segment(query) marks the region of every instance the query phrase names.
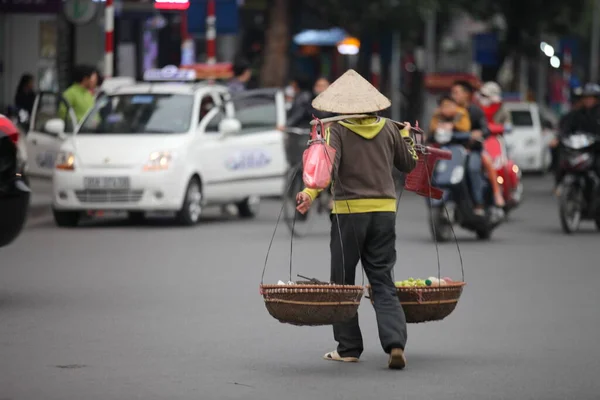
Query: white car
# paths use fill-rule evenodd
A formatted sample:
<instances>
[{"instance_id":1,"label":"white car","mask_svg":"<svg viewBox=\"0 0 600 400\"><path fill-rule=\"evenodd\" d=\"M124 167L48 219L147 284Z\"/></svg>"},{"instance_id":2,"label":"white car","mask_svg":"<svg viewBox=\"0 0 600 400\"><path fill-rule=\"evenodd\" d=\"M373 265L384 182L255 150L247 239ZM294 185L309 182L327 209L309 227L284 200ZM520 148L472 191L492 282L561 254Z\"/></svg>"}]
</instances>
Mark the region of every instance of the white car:
<instances>
[{"instance_id":1,"label":"white car","mask_svg":"<svg viewBox=\"0 0 600 400\"><path fill-rule=\"evenodd\" d=\"M543 172L547 171L551 163L551 153L549 144L555 134L554 128L555 124L551 115L540 108L536 103L522 102L505 102L504 106L511 116L512 122L512 130L504 135L509 155L509 157L525 172Z\"/></svg>"},{"instance_id":2,"label":"white car","mask_svg":"<svg viewBox=\"0 0 600 400\"><path fill-rule=\"evenodd\" d=\"M236 204L241 217L249 218L255 216L261 196L275 196L281 194L288 165L284 149L284 134L275 128L285 125L284 94L278 89L250 90L232 98L224 86L205 83L141 83L124 87L99 98L95 106L72 132L73 120L51 119L42 124L34 110L33 124L37 129L28 135L46 139L45 152L58 152L53 169L53 210L56 223L60 226L75 226L85 210L125 210L133 219L141 219L148 211L174 211L180 223L190 225L197 224L204 206Z\"/></svg>"}]
</instances>

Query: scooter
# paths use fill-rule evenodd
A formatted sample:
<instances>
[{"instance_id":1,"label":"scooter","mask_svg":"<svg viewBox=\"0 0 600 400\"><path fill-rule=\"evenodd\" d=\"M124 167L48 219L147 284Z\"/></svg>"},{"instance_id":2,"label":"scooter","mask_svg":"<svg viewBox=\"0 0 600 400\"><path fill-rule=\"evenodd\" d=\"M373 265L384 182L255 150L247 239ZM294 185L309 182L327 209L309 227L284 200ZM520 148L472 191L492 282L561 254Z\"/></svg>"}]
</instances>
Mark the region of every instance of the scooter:
<instances>
[{"instance_id":1,"label":"scooter","mask_svg":"<svg viewBox=\"0 0 600 400\"><path fill-rule=\"evenodd\" d=\"M501 224L504 218L504 211L495 206L491 185L485 180L484 187L485 213L482 217L474 212L474 205L471 195L470 183L466 172L468 168L470 155L465 146L471 138L470 132L455 132L438 130L434 135L434 142L430 145L452 152L452 160L439 160L432 175L432 185L444 191L442 198L438 200L431 198L431 219L430 228L434 239L441 242L451 240L453 236L452 225L456 224L468 230L475 232L478 238L484 240L489 239L494 229Z\"/></svg>"},{"instance_id":2,"label":"scooter","mask_svg":"<svg viewBox=\"0 0 600 400\"><path fill-rule=\"evenodd\" d=\"M497 173L497 181L501 188L505 203L504 211L506 215L512 210L519 206L521 202L523 193L523 184L521 180L522 174L520 169L513 161L509 159L504 137L504 132L510 132L511 126L490 122L488 125L490 131L490 135L484 142L484 148L491 157L493 166Z\"/></svg>"},{"instance_id":3,"label":"scooter","mask_svg":"<svg viewBox=\"0 0 600 400\"><path fill-rule=\"evenodd\" d=\"M600 232L600 179L594 170L596 160L595 156L600 146L600 142L593 135L583 132L577 132L562 139L561 143L563 148L560 166L566 173L559 184L559 215L562 228L565 234L570 234L577 231L582 220L594 220L597 228Z\"/></svg>"}]
</instances>

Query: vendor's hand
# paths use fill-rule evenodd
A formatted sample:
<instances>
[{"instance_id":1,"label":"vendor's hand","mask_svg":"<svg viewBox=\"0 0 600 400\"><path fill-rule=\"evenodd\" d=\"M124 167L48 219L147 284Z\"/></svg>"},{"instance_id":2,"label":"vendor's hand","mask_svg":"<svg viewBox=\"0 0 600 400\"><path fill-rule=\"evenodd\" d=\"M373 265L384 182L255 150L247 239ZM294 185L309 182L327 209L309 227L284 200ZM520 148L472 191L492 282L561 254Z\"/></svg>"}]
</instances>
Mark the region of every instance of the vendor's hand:
<instances>
[{"instance_id":1,"label":"vendor's hand","mask_svg":"<svg viewBox=\"0 0 600 400\"><path fill-rule=\"evenodd\" d=\"M483 132L480 130L475 130L471 132L471 139L476 140L481 140L483 137Z\"/></svg>"},{"instance_id":2,"label":"vendor's hand","mask_svg":"<svg viewBox=\"0 0 600 400\"><path fill-rule=\"evenodd\" d=\"M298 212L302 213L300 214L305 214L309 209L311 207L312 201L311 197L306 193L304 192L299 192L296 196L297 206L296 208Z\"/></svg>"},{"instance_id":3,"label":"vendor's hand","mask_svg":"<svg viewBox=\"0 0 600 400\"><path fill-rule=\"evenodd\" d=\"M405 130L409 130L411 129L411 125L410 122L404 121L403 124L404 124L404 128Z\"/></svg>"}]
</instances>

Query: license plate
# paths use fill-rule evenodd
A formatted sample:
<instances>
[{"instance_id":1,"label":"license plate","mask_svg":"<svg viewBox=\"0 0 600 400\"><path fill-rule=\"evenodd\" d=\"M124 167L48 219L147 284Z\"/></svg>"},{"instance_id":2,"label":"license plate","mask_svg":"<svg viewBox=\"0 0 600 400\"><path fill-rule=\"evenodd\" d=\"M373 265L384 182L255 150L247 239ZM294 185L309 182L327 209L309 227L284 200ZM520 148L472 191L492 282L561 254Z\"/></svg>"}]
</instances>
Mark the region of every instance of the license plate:
<instances>
[{"instance_id":1,"label":"license plate","mask_svg":"<svg viewBox=\"0 0 600 400\"><path fill-rule=\"evenodd\" d=\"M84 185L85 189L128 189L130 186L130 182L129 177L84 177Z\"/></svg>"}]
</instances>

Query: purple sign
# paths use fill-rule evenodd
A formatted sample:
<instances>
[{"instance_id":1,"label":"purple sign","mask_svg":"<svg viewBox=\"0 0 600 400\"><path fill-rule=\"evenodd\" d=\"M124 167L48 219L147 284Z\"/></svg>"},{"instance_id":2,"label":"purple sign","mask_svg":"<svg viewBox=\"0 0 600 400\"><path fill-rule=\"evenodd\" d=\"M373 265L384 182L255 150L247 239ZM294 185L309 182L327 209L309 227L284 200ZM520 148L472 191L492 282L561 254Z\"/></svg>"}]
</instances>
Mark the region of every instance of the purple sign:
<instances>
[{"instance_id":1,"label":"purple sign","mask_svg":"<svg viewBox=\"0 0 600 400\"><path fill-rule=\"evenodd\" d=\"M0 0L0 12L7 13L57 13L61 10L62 4L62 0Z\"/></svg>"}]
</instances>

